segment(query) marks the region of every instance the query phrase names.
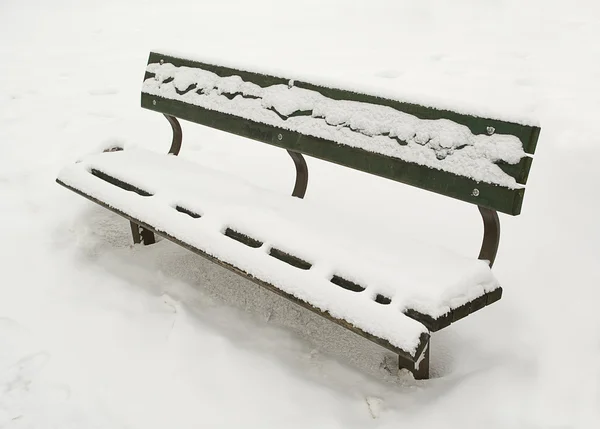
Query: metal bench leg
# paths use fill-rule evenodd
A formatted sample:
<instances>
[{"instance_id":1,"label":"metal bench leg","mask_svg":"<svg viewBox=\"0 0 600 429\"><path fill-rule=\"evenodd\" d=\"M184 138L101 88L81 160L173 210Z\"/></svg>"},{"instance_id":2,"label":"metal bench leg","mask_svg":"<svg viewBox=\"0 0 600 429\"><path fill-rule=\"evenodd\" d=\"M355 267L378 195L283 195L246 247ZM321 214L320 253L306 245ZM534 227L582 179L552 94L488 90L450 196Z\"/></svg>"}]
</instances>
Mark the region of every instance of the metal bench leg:
<instances>
[{"instance_id":1,"label":"metal bench leg","mask_svg":"<svg viewBox=\"0 0 600 429\"><path fill-rule=\"evenodd\" d=\"M416 380L422 380L429 379L430 357L430 346L431 340L429 340L421 356L418 361L418 368L416 363L415 367L412 371L413 375ZM402 362L402 357L399 360L399 369L403 369Z\"/></svg>"},{"instance_id":2,"label":"metal bench leg","mask_svg":"<svg viewBox=\"0 0 600 429\"><path fill-rule=\"evenodd\" d=\"M131 229L134 243L137 244L142 243L146 245L154 244L156 240L155 241L155 236L153 232L144 228L133 222L130 222Z\"/></svg>"},{"instance_id":3,"label":"metal bench leg","mask_svg":"<svg viewBox=\"0 0 600 429\"><path fill-rule=\"evenodd\" d=\"M420 360L418 368L413 371L414 378L417 380L422 380L429 379L430 359L430 347L431 341L429 341L423 353L421 360Z\"/></svg>"}]
</instances>

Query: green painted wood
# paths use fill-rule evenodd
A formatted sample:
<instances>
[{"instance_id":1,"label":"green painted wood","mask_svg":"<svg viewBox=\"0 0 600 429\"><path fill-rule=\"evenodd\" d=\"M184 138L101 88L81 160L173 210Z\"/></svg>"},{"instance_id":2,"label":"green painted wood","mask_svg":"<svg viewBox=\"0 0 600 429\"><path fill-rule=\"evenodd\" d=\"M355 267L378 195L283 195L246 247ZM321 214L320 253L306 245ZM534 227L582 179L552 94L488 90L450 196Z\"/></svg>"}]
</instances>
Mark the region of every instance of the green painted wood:
<instances>
[{"instance_id":1,"label":"green painted wood","mask_svg":"<svg viewBox=\"0 0 600 429\"><path fill-rule=\"evenodd\" d=\"M179 101L142 94L142 107L249 138L377 175L512 215L518 215L521 211L524 189L511 190L500 186L477 182L468 178L359 149L349 147L322 139L300 134L238 117L213 111ZM423 119L447 119L466 126L475 134L486 134L490 126L499 134L512 134L520 139L526 152L530 154L534 153L540 131L537 127L452 112L335 88L330 88L294 80L294 86L317 91L332 99L357 101L390 107ZM166 62L178 66L197 67L214 73L222 77L234 75L263 87L279 84L288 84L290 79L185 59L158 53L150 52L148 63ZM526 184L533 159L525 156L518 164L497 163L499 167L522 185ZM144 79L154 76L146 72ZM283 140L274 140L281 133Z\"/></svg>"},{"instance_id":2,"label":"green painted wood","mask_svg":"<svg viewBox=\"0 0 600 429\"><path fill-rule=\"evenodd\" d=\"M526 185L527 181L533 160L533 158L528 156L521 159L519 163L512 165L514 164L500 163L502 162L496 163L504 172L514 177L518 184Z\"/></svg>"},{"instance_id":3,"label":"green painted wood","mask_svg":"<svg viewBox=\"0 0 600 429\"><path fill-rule=\"evenodd\" d=\"M142 93L142 107L155 111L172 115L186 120L304 154L431 191L515 216L520 212L525 189L511 189L480 182L461 176L439 170L426 168L420 165L355 148L312 136L308 136L295 132L196 106L191 106L181 101L162 98Z\"/></svg>"},{"instance_id":4,"label":"green painted wood","mask_svg":"<svg viewBox=\"0 0 600 429\"><path fill-rule=\"evenodd\" d=\"M493 291L489 292L462 305L437 318L431 316L410 308L404 310L405 315L421 323L431 332L435 332L447 327L451 324L456 322L481 309L499 300L502 295L502 288L498 288Z\"/></svg>"},{"instance_id":5,"label":"green painted wood","mask_svg":"<svg viewBox=\"0 0 600 429\"><path fill-rule=\"evenodd\" d=\"M303 82L295 82L293 86L317 91L330 98L338 100L348 100L388 106L400 111L413 115L421 119L435 120L438 119L447 119L459 124L467 126L473 134L487 134L488 127L493 127L496 134L502 134L513 135L520 139L523 144L524 151L529 154L534 154L539 134L539 127L524 125L495 119L478 117L441 109L437 109L415 104L386 99L370 95L356 93L333 88L328 88Z\"/></svg>"}]
</instances>

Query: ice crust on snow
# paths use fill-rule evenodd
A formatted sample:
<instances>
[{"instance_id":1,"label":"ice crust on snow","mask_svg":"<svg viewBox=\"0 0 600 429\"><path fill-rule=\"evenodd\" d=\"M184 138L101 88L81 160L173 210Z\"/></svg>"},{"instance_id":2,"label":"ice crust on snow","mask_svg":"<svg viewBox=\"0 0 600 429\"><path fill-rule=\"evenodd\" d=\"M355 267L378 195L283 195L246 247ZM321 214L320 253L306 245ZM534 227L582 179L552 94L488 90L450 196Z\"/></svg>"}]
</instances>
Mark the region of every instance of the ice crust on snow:
<instances>
[{"instance_id":1,"label":"ice crust on snow","mask_svg":"<svg viewBox=\"0 0 600 429\"><path fill-rule=\"evenodd\" d=\"M142 91L148 94L180 101L313 136L388 156L473 179L514 189L520 186L513 177L503 171L496 163L501 162L516 164L526 155L519 138L509 135L474 135L467 127L446 119L424 120L390 107L354 101L329 99L316 91L280 84L263 88L236 75L223 77L201 68L179 67L169 63L152 63L147 66L147 71L155 76L145 80Z\"/></svg>"},{"instance_id":2,"label":"ice crust on snow","mask_svg":"<svg viewBox=\"0 0 600 429\"><path fill-rule=\"evenodd\" d=\"M382 244L374 229L372 239L353 239L351 231L339 224L344 212L330 213L308 202L262 189L223 173L206 168L177 157L136 149L87 156L83 161L67 167L58 176L62 182L162 231L285 291L290 294L393 344L410 353L415 353L421 334L427 330L423 325L403 315L402 311L409 308L437 317L498 287L498 283L485 262L460 256L441 248L433 247L404 237L393 241L395 245ZM309 270L302 270L270 256L268 251L274 247L313 264ZM147 192L153 196L145 197L113 185L91 174L93 168ZM227 227L264 242L260 248L252 248L223 235ZM361 292L352 292L330 282L334 274L359 284L367 289ZM391 298L391 305L382 305L374 301L378 293ZM177 205L202 216L196 219L175 210Z\"/></svg>"}]
</instances>

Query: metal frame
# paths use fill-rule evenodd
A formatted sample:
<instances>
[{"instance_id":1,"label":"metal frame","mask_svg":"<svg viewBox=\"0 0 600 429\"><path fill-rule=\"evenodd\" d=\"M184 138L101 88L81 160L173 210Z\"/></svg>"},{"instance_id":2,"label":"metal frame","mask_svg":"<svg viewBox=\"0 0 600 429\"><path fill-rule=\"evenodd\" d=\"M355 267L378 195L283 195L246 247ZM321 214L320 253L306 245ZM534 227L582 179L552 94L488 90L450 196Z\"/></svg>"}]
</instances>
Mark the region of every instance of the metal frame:
<instances>
[{"instance_id":1,"label":"metal frame","mask_svg":"<svg viewBox=\"0 0 600 429\"><path fill-rule=\"evenodd\" d=\"M494 210L479 206L478 207L481 214L484 226L483 239L478 259L490 261L488 262L491 269L496 259L500 238L500 224L497 212Z\"/></svg>"},{"instance_id":2,"label":"metal frame","mask_svg":"<svg viewBox=\"0 0 600 429\"><path fill-rule=\"evenodd\" d=\"M293 197L297 197L301 199L304 197L307 189L308 181L308 168L305 160L301 153L288 150L287 151L294 162L296 170L296 179L294 188L292 194Z\"/></svg>"},{"instance_id":3,"label":"metal frame","mask_svg":"<svg viewBox=\"0 0 600 429\"><path fill-rule=\"evenodd\" d=\"M167 114L163 114L170 124L173 130L173 134L172 143L168 153L177 156L180 151L182 143L182 130L179 122L176 117Z\"/></svg>"}]
</instances>

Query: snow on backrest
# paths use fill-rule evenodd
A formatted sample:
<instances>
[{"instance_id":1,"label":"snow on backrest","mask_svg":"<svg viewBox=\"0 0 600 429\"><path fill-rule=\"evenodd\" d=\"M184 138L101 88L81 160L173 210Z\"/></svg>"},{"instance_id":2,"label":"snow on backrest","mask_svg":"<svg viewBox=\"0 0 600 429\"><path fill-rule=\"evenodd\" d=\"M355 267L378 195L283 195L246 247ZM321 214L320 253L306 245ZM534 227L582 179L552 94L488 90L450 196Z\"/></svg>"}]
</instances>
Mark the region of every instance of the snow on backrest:
<instances>
[{"instance_id":1,"label":"snow on backrest","mask_svg":"<svg viewBox=\"0 0 600 429\"><path fill-rule=\"evenodd\" d=\"M511 214L519 214L531 160L527 153L533 153L539 132L538 127L482 118L400 102L333 88L328 88L283 78L191 61L151 52L142 89L142 106L147 108L303 153Z\"/></svg>"}]
</instances>

